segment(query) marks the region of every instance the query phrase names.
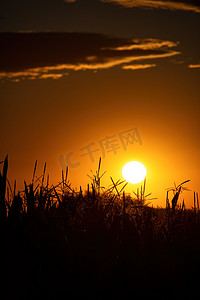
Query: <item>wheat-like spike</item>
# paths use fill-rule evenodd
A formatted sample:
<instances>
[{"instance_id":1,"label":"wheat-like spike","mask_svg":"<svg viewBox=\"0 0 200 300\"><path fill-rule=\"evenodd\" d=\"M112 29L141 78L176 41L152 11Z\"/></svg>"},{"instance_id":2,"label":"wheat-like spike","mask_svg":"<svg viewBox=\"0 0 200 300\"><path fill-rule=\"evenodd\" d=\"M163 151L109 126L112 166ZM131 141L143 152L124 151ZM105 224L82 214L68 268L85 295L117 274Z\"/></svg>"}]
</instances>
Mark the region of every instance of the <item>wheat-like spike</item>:
<instances>
[{"instance_id":1,"label":"wheat-like spike","mask_svg":"<svg viewBox=\"0 0 200 300\"><path fill-rule=\"evenodd\" d=\"M32 181L33 184L35 176L37 165L37 159L35 162L33 174Z\"/></svg>"},{"instance_id":2,"label":"wheat-like spike","mask_svg":"<svg viewBox=\"0 0 200 300\"><path fill-rule=\"evenodd\" d=\"M182 185L192 180L187 180L183 182L176 187L177 188L178 188Z\"/></svg>"},{"instance_id":3,"label":"wheat-like spike","mask_svg":"<svg viewBox=\"0 0 200 300\"><path fill-rule=\"evenodd\" d=\"M42 178L42 187L43 185L44 180L46 169L46 163L45 161L44 168Z\"/></svg>"},{"instance_id":4,"label":"wheat-like spike","mask_svg":"<svg viewBox=\"0 0 200 300\"><path fill-rule=\"evenodd\" d=\"M49 173L47 176L47 182L46 187L48 190L49 182Z\"/></svg>"},{"instance_id":5,"label":"wheat-like spike","mask_svg":"<svg viewBox=\"0 0 200 300\"><path fill-rule=\"evenodd\" d=\"M197 209L199 213L199 204L198 193L196 191L196 195Z\"/></svg>"},{"instance_id":6,"label":"wheat-like spike","mask_svg":"<svg viewBox=\"0 0 200 300\"><path fill-rule=\"evenodd\" d=\"M67 181L68 173L68 165L66 168L65 181L66 182Z\"/></svg>"},{"instance_id":7,"label":"wheat-like spike","mask_svg":"<svg viewBox=\"0 0 200 300\"><path fill-rule=\"evenodd\" d=\"M114 187L118 195L119 196L120 196L119 192L115 183L112 177L110 177ZM118 181L119 181L119 180L118 179Z\"/></svg>"}]
</instances>

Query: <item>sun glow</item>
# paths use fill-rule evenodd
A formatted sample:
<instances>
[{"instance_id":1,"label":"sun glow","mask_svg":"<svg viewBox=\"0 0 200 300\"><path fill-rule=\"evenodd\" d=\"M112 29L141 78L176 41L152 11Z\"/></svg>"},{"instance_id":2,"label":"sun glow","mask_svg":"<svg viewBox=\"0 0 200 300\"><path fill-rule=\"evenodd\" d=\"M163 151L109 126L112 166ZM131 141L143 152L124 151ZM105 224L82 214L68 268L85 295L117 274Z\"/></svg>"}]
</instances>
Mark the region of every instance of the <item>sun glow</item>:
<instances>
[{"instance_id":1,"label":"sun glow","mask_svg":"<svg viewBox=\"0 0 200 300\"><path fill-rule=\"evenodd\" d=\"M125 180L126 180L130 183L134 184L139 183L145 179L147 171L146 170L145 166L141 163L137 161L133 161L129 162L124 166L122 170L122 174Z\"/></svg>"}]
</instances>

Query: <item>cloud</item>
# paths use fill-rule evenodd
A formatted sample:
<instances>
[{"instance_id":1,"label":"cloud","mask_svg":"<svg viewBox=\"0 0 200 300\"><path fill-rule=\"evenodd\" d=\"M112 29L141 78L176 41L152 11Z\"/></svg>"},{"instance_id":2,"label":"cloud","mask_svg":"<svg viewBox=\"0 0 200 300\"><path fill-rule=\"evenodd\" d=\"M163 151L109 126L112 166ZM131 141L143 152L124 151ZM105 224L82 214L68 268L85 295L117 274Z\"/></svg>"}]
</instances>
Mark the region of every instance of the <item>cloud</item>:
<instances>
[{"instance_id":1,"label":"cloud","mask_svg":"<svg viewBox=\"0 0 200 300\"><path fill-rule=\"evenodd\" d=\"M188 67L192 69L200 68L200 64L190 64Z\"/></svg>"},{"instance_id":2,"label":"cloud","mask_svg":"<svg viewBox=\"0 0 200 300\"><path fill-rule=\"evenodd\" d=\"M156 39L127 39L110 37L102 34L84 33L0 33L0 41L2 46L0 49L0 55L2 59L0 66L0 79L5 80L7 79L17 81L21 79L59 79L69 74L70 71L100 70L113 68L118 66L124 69L143 69L154 66L154 63L148 64L141 63L142 61L162 59L180 54L181 53L173 49L179 44L169 41L164 41Z\"/></svg>"},{"instance_id":3,"label":"cloud","mask_svg":"<svg viewBox=\"0 0 200 300\"><path fill-rule=\"evenodd\" d=\"M122 66L122 69L127 70L135 70L144 69L151 68L156 66L156 64L137 64L133 65L126 65Z\"/></svg>"},{"instance_id":4,"label":"cloud","mask_svg":"<svg viewBox=\"0 0 200 300\"><path fill-rule=\"evenodd\" d=\"M15 82L17 82L21 80L22 79L27 79L31 80L38 79L59 79L63 77L64 75L68 75L68 73L58 74L60 73L53 72L57 70L56 69L51 72L49 72L43 68L32 68L34 69L29 69L19 72L0 72L0 79L9 79Z\"/></svg>"},{"instance_id":5,"label":"cloud","mask_svg":"<svg viewBox=\"0 0 200 300\"><path fill-rule=\"evenodd\" d=\"M200 13L200 7L196 5L197 1L193 0L194 1L188 1L184 0L180 1L170 1L144 0L99 0L102 2L116 3L128 8L139 7L143 7L160 9L177 10L191 11L193 12Z\"/></svg>"},{"instance_id":6,"label":"cloud","mask_svg":"<svg viewBox=\"0 0 200 300\"><path fill-rule=\"evenodd\" d=\"M169 41L165 41L154 39L133 39L131 40L130 40L129 44L111 48L106 48L108 49L117 51L121 51L137 49L149 50L150 49L160 49L164 47L170 48L174 47L178 45L178 42L176 43Z\"/></svg>"}]
</instances>

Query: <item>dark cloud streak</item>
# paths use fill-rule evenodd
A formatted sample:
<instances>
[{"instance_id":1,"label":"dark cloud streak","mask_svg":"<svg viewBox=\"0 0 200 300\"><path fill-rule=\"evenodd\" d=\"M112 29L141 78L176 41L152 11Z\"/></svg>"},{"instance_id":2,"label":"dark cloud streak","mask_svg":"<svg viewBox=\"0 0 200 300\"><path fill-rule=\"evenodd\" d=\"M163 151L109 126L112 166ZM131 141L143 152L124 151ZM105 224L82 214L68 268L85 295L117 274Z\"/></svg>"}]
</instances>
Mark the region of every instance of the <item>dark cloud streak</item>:
<instances>
[{"instance_id":1,"label":"dark cloud streak","mask_svg":"<svg viewBox=\"0 0 200 300\"><path fill-rule=\"evenodd\" d=\"M191 11L196 13L200 13L200 5L199 1L195 0L189 0L191 1L183 0L135 0L100 0L101 2L105 2L118 4L128 8L132 8L136 7L143 8L164 9L171 10L178 10Z\"/></svg>"},{"instance_id":2,"label":"dark cloud streak","mask_svg":"<svg viewBox=\"0 0 200 300\"><path fill-rule=\"evenodd\" d=\"M0 33L0 40L2 46L0 50L1 61L0 66L0 78L18 79L23 77L31 79L39 78L43 79L47 78L58 79L67 74L69 70L79 71L80 70L91 70L106 69L126 64L131 64L135 61L162 58L173 56L180 53L173 50L178 44L168 41L163 41L155 39L135 39L115 38L100 34L88 33L28 33ZM131 66L131 70L138 69L140 65L142 70L146 68L141 63L135 68ZM128 69L126 67L122 69Z\"/></svg>"}]
</instances>

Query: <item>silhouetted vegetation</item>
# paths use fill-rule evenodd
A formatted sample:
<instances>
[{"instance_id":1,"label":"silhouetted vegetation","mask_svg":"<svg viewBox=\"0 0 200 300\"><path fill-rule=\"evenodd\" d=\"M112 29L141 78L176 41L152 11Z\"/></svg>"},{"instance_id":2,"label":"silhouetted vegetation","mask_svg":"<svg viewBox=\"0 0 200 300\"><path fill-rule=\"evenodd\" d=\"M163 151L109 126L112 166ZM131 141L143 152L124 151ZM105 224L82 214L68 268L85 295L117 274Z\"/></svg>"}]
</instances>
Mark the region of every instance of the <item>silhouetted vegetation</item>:
<instances>
[{"instance_id":1,"label":"silhouetted vegetation","mask_svg":"<svg viewBox=\"0 0 200 300\"><path fill-rule=\"evenodd\" d=\"M81 187L79 191L75 190L68 179L68 170L62 172L62 180L55 186L49 184L49 177L46 173L46 163L42 175L37 178L37 160L34 168L32 181L28 184L24 181L24 190L16 193L16 181L13 189L7 179L8 157L2 163L3 169L0 179L0 228L1 256L2 286L6 287L6 294L7 298L18 295L27 299L33 299L40 297L55 299L81 299L85 297L93 299L118 298L124 299L145 296L161 296L190 295L196 292L199 276L197 272L200 266L200 214L198 198L198 194L194 194L194 208L185 210L184 202L179 205L178 201L180 192L184 190L188 180L173 188L167 190L166 208L153 208L149 202L151 194L146 194L146 183L132 196L125 193L126 181L115 181L111 177L111 186L107 188L101 186L101 158L96 172L89 175L91 182L84 192ZM171 201L169 198L169 190L175 193Z\"/></svg>"}]
</instances>

